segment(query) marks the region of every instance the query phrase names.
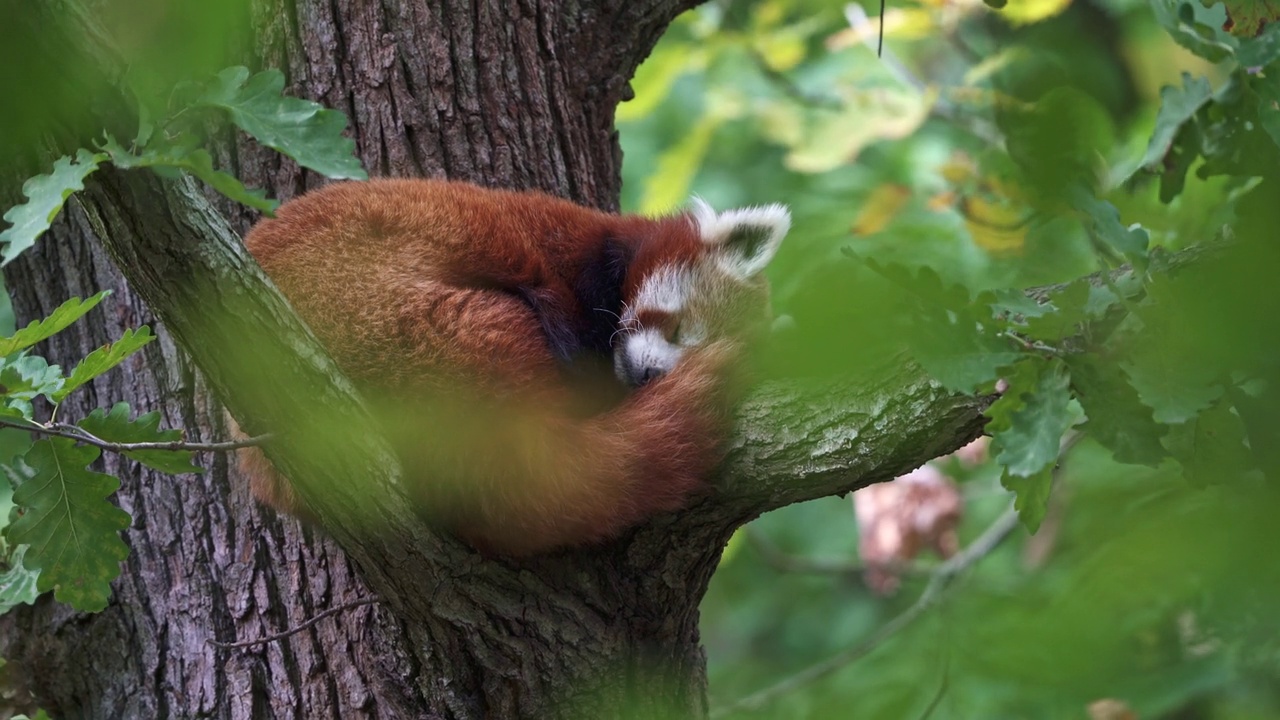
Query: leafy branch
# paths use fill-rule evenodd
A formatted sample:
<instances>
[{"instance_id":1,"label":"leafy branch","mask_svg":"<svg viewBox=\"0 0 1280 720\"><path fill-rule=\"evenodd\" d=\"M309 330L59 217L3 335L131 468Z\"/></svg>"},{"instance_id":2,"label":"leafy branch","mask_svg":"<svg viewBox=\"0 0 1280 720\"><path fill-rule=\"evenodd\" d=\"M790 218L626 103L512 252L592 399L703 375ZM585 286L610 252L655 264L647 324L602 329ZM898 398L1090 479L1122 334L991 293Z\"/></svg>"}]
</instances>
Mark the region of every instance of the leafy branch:
<instances>
[{"instance_id":1,"label":"leafy branch","mask_svg":"<svg viewBox=\"0 0 1280 720\"><path fill-rule=\"evenodd\" d=\"M184 83L174 90L168 116L157 121L161 132L155 132L156 124L143 119L136 140L127 148L107 133L95 150L81 148L73 155L57 159L51 173L31 178L22 188L28 200L6 212L3 219L13 226L0 233L4 265L35 243L50 226L71 194L84 189L84 180L106 162L122 169L149 168L157 172L186 171L229 198L271 214L279 203L266 197L264 191L247 188L237 177L216 168L207 148L203 122L213 112L265 145L297 161L301 165L334 179L367 179L354 153L354 142L343 135L348 121L344 114L311 101L283 95L285 78L277 69L252 74L244 67L230 67L205 81Z\"/></svg>"}]
</instances>

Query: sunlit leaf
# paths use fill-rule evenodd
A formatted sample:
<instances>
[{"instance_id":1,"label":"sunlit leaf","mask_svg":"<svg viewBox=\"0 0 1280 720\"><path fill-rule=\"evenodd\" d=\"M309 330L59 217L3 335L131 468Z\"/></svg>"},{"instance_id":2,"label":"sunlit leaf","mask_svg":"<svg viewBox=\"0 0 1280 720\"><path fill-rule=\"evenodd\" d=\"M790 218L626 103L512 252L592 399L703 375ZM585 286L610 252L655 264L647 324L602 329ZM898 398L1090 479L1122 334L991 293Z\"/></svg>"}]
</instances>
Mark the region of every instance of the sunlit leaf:
<instances>
[{"instance_id":1,"label":"sunlit leaf","mask_svg":"<svg viewBox=\"0 0 1280 720\"><path fill-rule=\"evenodd\" d=\"M0 358L31 346L58 333L86 314L112 291L104 290L82 301L80 298L71 298L58 307L47 317L38 321L32 321L27 327L20 330L11 337L0 339Z\"/></svg>"},{"instance_id":2,"label":"sunlit leaf","mask_svg":"<svg viewBox=\"0 0 1280 720\"><path fill-rule=\"evenodd\" d=\"M1064 11L1070 4L1071 0L1008 0L1007 4L1002 7L999 15L1014 25L1023 25L1039 22L1054 16Z\"/></svg>"},{"instance_id":3,"label":"sunlit leaf","mask_svg":"<svg viewBox=\"0 0 1280 720\"><path fill-rule=\"evenodd\" d=\"M693 180L702 164L713 135L722 122L722 118L715 114L707 113L677 143L662 153L654 173L646 180L639 210L646 214L657 214L667 212L686 203Z\"/></svg>"},{"instance_id":4,"label":"sunlit leaf","mask_svg":"<svg viewBox=\"0 0 1280 720\"><path fill-rule=\"evenodd\" d=\"M54 590L56 599L82 611L96 612L105 608L110 595L109 583L120 573L120 564L127 556L128 550L118 534L130 524L130 516L107 500L119 487L119 481L113 477L86 469L101 454L97 448L77 445L70 439L55 437L38 440L22 459L36 474L15 490L14 501L22 510L22 514L6 531L10 543L28 545L23 566L40 574L37 585L40 591Z\"/></svg>"},{"instance_id":5,"label":"sunlit leaf","mask_svg":"<svg viewBox=\"0 0 1280 720\"><path fill-rule=\"evenodd\" d=\"M74 390L118 365L123 360L155 339L146 325L135 330L126 329L118 340L95 350L83 359L75 368L62 387L51 396L54 401L59 402Z\"/></svg>"},{"instance_id":6,"label":"sunlit leaf","mask_svg":"<svg viewBox=\"0 0 1280 720\"><path fill-rule=\"evenodd\" d=\"M62 387L64 381L60 367L56 365L49 365L43 357L21 355L0 359L0 401L10 414L28 420L32 418L32 402L37 396L44 395L49 398Z\"/></svg>"},{"instance_id":7,"label":"sunlit leaf","mask_svg":"<svg viewBox=\"0 0 1280 720\"><path fill-rule=\"evenodd\" d=\"M311 101L283 95L285 80L281 71L270 69L251 75L246 67L234 67L221 71L195 100L196 105L215 107L225 111L232 122L259 142L292 158L302 166L334 179L367 179L367 174L356 157L354 141L342 135L347 123L346 115Z\"/></svg>"},{"instance_id":8,"label":"sunlit leaf","mask_svg":"<svg viewBox=\"0 0 1280 720\"><path fill-rule=\"evenodd\" d=\"M880 91L860 91L850 98L843 109L819 114L802 142L789 152L784 162L793 171L810 173L825 172L850 162L868 145L877 141L901 138L915 131L924 121L937 96L936 91L930 90L923 93L878 90Z\"/></svg>"},{"instance_id":9,"label":"sunlit leaf","mask_svg":"<svg viewBox=\"0 0 1280 720\"><path fill-rule=\"evenodd\" d=\"M181 430L159 430L160 416L158 411L144 414L131 421L129 417L130 407L126 402L115 403L109 413L99 407L78 423L79 427L95 437L112 443L148 443L181 441L184 437ZM193 452L182 450L132 450L122 453L127 457L159 471L172 474L201 473L204 469L192 463Z\"/></svg>"},{"instance_id":10,"label":"sunlit leaf","mask_svg":"<svg viewBox=\"0 0 1280 720\"><path fill-rule=\"evenodd\" d=\"M41 592L37 589L39 572L27 569L22 562L27 549L26 546L18 546L8 560L8 569L0 572L0 616L20 604L33 604ZM0 564L0 570L4 565Z\"/></svg>"},{"instance_id":11,"label":"sunlit leaf","mask_svg":"<svg viewBox=\"0 0 1280 720\"><path fill-rule=\"evenodd\" d=\"M83 189L83 180L96 169L106 156L79 149L74 159L66 155L55 162L51 173L30 178L23 184L23 192L28 199L26 203L10 208L2 218L12 226L0 233L0 243L4 244L2 265L10 262L22 252L33 246L36 241L49 227L70 195Z\"/></svg>"},{"instance_id":12,"label":"sunlit leaf","mask_svg":"<svg viewBox=\"0 0 1280 720\"><path fill-rule=\"evenodd\" d=\"M203 148L189 149L178 147L149 148L136 155L121 146L109 137L104 145L113 163L122 168L131 169L146 167L155 168L171 167L184 170L199 178L230 199L271 214L278 205L278 201L267 198L264 191L257 189L250 189L234 176L214 168L211 154Z\"/></svg>"}]
</instances>

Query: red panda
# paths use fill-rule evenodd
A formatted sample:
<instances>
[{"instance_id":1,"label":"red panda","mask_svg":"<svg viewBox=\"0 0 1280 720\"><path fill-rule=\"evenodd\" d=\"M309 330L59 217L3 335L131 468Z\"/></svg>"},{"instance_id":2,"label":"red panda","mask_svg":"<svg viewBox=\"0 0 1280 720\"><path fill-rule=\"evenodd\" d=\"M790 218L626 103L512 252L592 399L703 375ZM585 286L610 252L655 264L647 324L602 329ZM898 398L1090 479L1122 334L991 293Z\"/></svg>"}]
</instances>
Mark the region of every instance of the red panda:
<instances>
[{"instance_id":1,"label":"red panda","mask_svg":"<svg viewBox=\"0 0 1280 720\"><path fill-rule=\"evenodd\" d=\"M767 285L761 273L789 228L789 214L780 204L718 213L697 199L688 213L656 218L609 214L538 193L494 190L454 181L401 179L332 184L286 203L246 235L246 246L344 371L368 398L402 460L406 493L420 512L484 552L523 556L612 538L658 513L682 508L721 460L740 349L767 323ZM255 497L286 512L304 514L291 489L256 450L245 464ZM613 396L592 367L601 367L624 392ZM607 408L591 400L609 394Z\"/></svg>"}]
</instances>

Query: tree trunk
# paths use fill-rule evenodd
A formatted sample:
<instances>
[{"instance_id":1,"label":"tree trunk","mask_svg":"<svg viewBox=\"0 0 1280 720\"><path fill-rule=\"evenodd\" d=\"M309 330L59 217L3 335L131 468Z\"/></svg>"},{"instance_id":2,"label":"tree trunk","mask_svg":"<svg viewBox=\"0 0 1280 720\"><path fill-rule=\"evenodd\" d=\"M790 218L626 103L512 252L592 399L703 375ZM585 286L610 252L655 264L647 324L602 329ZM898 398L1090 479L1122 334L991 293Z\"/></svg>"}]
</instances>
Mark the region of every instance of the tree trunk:
<instances>
[{"instance_id":1,"label":"tree trunk","mask_svg":"<svg viewBox=\"0 0 1280 720\"><path fill-rule=\"evenodd\" d=\"M981 401L952 396L924 379L914 366L891 359L879 375L804 394L790 387L763 387L745 406L733 453L709 498L608 545L519 562L482 559L450 539L434 537L400 506L389 506L386 537L364 538L332 508L320 510L329 534L254 506L227 455L204 456L205 474L173 479L108 455L105 470L124 479L116 501L134 517L125 539L132 551L106 611L92 616L71 611L48 598L0 618L0 655L33 701L61 717L318 717L453 718L706 716L705 663L698 641L698 605L725 542L739 524L769 509L883 480L964 443L980 429ZM360 157L372 175L446 176L500 186L537 188L607 209L617 207L621 159L612 115L632 73L670 20L692 0L496 1L261 0L254 9L258 65L284 69L294 93L342 110L351 118ZM192 183L104 169L36 247L5 270L20 323L46 314L68 297L110 288L117 292L82 321L39 348L53 362L71 363L130 327L162 320L158 342L63 405L59 416L70 420L122 400L139 413L159 409L165 426L185 428L193 441L227 437L219 395L236 410L237 369L223 364L220 343L246 342L248 327L211 327L192 318L212 297L273 329L261 340L287 349L315 347L303 329L288 325L234 238L254 220L247 210L221 203L218 217ZM233 140L219 158L248 184L286 200L318 182L268 151ZM287 638L244 649L223 649L209 644L264 637L296 626L328 609L366 597L380 601L334 614ZM343 477L388 477L374 447L337 471L317 461L299 471ZM331 372L322 353L302 353L292 372ZM4 170L0 207L15 199L20 170ZM266 415L289 418L293 400L283 397ZM341 384L325 402L345 403Z\"/></svg>"}]
</instances>

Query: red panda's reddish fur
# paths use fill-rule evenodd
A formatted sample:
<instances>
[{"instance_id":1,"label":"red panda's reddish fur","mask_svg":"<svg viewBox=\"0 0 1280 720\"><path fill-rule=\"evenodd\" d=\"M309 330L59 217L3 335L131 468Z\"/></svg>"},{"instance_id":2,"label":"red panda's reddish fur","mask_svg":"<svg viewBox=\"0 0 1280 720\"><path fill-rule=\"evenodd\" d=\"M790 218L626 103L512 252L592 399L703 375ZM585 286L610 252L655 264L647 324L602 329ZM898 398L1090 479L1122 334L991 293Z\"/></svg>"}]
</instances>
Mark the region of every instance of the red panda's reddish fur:
<instances>
[{"instance_id":1,"label":"red panda's reddish fur","mask_svg":"<svg viewBox=\"0 0 1280 720\"><path fill-rule=\"evenodd\" d=\"M737 350L725 339L691 351L671 373L631 392L607 412L584 416L573 409L575 392L530 305L510 289L538 288L571 315L593 312L580 307L572 286L606 241L623 241L631 254L622 294L635 293L635 284L659 264L695 259L703 250L696 225L685 216L653 219L607 214L537 193L488 190L454 181L383 180L331 185L282 205L276 218L260 222L246 237L247 247L344 370L368 395L385 399L384 418L403 460L406 489L412 500L474 546L490 552L520 556L609 538L657 513L680 508L719 462L727 415L726 376ZM290 488L255 449L246 466L257 498L287 512L302 512ZM438 409L450 403L474 413L464 418Z\"/></svg>"}]
</instances>

